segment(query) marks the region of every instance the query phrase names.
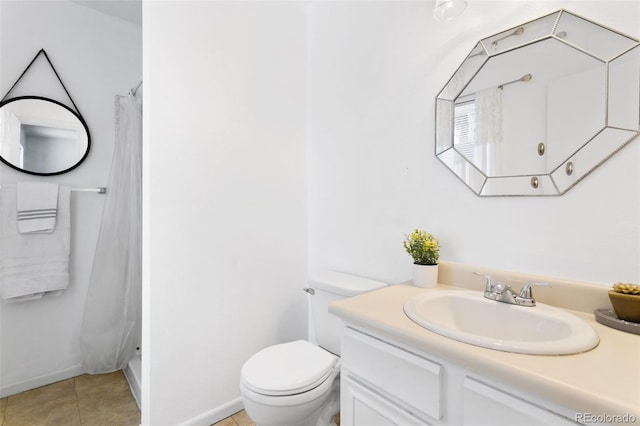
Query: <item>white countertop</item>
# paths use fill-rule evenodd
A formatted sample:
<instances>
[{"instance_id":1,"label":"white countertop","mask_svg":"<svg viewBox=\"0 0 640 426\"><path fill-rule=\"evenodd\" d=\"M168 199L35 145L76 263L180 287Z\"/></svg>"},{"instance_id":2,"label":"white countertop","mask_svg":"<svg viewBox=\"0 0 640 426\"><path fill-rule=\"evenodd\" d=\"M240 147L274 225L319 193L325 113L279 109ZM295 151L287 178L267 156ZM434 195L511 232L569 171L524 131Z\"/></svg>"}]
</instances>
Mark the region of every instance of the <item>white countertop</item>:
<instances>
[{"instance_id":1,"label":"white countertop","mask_svg":"<svg viewBox=\"0 0 640 426\"><path fill-rule=\"evenodd\" d=\"M556 356L515 354L488 349L456 341L425 329L410 320L404 313L403 306L408 298L420 292L449 290L454 287L440 285L435 289L427 290L407 284L399 284L330 304L330 311L349 323L364 328L422 352L453 362L485 376L541 398L567 407L577 412L614 415L633 415L640 424L640 336L613 329L596 322L593 314L575 311L568 311L588 322L596 331L600 338L599 346L590 351L580 354Z\"/></svg>"}]
</instances>

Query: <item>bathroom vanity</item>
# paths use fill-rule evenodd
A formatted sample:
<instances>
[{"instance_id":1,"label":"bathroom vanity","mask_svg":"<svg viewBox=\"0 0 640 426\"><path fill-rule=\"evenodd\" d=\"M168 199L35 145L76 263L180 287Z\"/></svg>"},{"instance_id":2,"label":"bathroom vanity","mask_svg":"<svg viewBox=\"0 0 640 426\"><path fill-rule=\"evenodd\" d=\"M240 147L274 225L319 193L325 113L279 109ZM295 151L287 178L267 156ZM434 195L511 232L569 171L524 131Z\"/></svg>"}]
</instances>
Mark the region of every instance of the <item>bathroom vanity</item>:
<instances>
[{"instance_id":1,"label":"bathroom vanity","mask_svg":"<svg viewBox=\"0 0 640 426\"><path fill-rule=\"evenodd\" d=\"M482 291L483 282L472 277L470 268L460 265L447 263L441 265L439 288L429 290L414 287L410 283L396 285L331 304L330 311L344 320L342 347L341 398L341 417L343 425L501 425L640 424L640 336L612 329L595 322L592 309L608 306L606 286L552 280L552 289L539 290L536 296L539 302L567 309L594 328L600 339L599 345L590 351L569 355L533 355L504 352L468 344L432 332L409 320L403 309L405 302L416 294L451 290L453 282L462 282L467 289ZM574 297L581 288L580 298Z\"/></svg>"}]
</instances>

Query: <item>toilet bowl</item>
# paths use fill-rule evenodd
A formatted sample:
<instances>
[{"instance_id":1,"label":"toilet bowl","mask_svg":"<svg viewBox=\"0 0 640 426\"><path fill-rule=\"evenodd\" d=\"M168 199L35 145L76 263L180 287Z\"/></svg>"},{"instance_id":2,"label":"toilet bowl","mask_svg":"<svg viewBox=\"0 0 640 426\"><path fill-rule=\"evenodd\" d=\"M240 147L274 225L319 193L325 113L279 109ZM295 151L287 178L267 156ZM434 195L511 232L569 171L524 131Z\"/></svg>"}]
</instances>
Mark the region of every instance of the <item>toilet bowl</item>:
<instances>
[{"instance_id":1,"label":"toilet bowl","mask_svg":"<svg viewBox=\"0 0 640 426\"><path fill-rule=\"evenodd\" d=\"M244 364L241 370L240 390L245 410L254 423L260 426L330 426L339 410L340 339L343 325L339 319L328 312L330 303L387 286L385 283L331 271L325 271L310 280L311 288L303 289L308 293L309 315L309 341L301 340L274 345L261 350L249 358Z\"/></svg>"},{"instance_id":2,"label":"toilet bowl","mask_svg":"<svg viewBox=\"0 0 640 426\"><path fill-rule=\"evenodd\" d=\"M339 412L339 376L340 366L339 357L307 341L299 340L266 348L251 357L243 366L241 372L241 392L245 409L253 421L260 426L302 426L329 425L332 418Z\"/></svg>"}]
</instances>

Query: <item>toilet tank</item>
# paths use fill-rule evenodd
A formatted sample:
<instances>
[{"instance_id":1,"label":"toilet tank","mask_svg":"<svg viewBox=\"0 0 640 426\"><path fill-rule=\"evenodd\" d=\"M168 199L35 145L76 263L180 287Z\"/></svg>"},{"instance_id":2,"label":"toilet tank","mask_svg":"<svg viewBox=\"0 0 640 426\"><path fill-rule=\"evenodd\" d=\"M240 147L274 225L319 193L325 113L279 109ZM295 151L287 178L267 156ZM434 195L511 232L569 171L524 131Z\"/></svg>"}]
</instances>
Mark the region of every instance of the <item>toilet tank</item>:
<instances>
[{"instance_id":1,"label":"toilet tank","mask_svg":"<svg viewBox=\"0 0 640 426\"><path fill-rule=\"evenodd\" d=\"M335 354L340 356L340 344L342 325L340 318L328 312L330 302L344 299L385 287L387 283L334 271L323 271L312 276L309 280L309 287L314 291L308 290L309 312L309 340L314 343Z\"/></svg>"}]
</instances>

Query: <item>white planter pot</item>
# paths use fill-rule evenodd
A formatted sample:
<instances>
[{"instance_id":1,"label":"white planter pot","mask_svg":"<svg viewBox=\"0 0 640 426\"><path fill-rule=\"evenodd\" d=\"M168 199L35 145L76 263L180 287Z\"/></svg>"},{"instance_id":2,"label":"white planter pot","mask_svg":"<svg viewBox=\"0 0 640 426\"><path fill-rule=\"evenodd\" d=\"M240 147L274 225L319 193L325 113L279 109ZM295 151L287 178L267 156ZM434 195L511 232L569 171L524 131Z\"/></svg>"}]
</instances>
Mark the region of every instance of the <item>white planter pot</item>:
<instances>
[{"instance_id":1,"label":"white planter pot","mask_svg":"<svg viewBox=\"0 0 640 426\"><path fill-rule=\"evenodd\" d=\"M421 265L413 264L413 285L423 288L433 288L437 286L438 278L438 265Z\"/></svg>"}]
</instances>

